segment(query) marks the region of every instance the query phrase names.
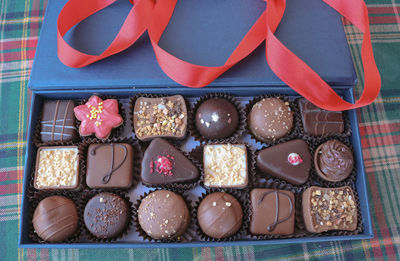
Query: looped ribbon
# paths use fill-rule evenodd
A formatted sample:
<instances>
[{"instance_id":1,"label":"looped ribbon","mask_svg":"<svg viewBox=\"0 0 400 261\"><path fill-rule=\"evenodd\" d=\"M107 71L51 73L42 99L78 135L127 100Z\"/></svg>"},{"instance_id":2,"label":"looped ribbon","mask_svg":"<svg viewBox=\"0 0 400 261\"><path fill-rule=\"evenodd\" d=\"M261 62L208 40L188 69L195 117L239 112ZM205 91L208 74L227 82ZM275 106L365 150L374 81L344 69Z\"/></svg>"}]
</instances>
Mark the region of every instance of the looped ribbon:
<instances>
[{"instance_id":1,"label":"looped ribbon","mask_svg":"<svg viewBox=\"0 0 400 261\"><path fill-rule=\"evenodd\" d=\"M265 54L267 63L276 75L291 88L317 106L327 110L341 111L361 107L372 103L378 95L381 84L380 76L374 59L371 41L367 8L363 0L322 0L355 25L363 34L361 55L364 72L364 91L354 105L342 99L320 76L276 38L274 34L283 16L286 6L286 0L268 0L266 9L247 33L223 65L214 67L197 65L182 60L167 52L158 45L160 39L172 16L177 0L139 0L132 2L133 6L116 37L108 47L99 55L90 55L79 51L70 46L62 37L74 26L86 18L114 3L117 0L69 0L60 12L57 23L58 37L58 57L65 65L76 68L83 67L124 50L130 46L147 30L155 55L162 70L172 79L182 85L194 88L205 87L252 52L264 41L266 50Z\"/></svg>"}]
</instances>

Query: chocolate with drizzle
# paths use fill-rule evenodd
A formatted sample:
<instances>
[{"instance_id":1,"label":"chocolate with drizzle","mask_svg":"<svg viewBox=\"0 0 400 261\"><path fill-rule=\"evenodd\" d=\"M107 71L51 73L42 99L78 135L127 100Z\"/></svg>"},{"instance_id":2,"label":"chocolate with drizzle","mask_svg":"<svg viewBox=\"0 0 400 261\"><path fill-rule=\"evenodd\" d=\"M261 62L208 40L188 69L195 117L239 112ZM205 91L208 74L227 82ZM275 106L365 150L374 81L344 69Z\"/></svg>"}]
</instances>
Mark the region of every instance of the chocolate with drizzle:
<instances>
[{"instance_id":1,"label":"chocolate with drizzle","mask_svg":"<svg viewBox=\"0 0 400 261\"><path fill-rule=\"evenodd\" d=\"M46 101L44 102L42 118L40 122L41 126L41 130L40 133L42 142L67 141L75 141L78 137L78 133L75 126L75 118L73 110L74 106L74 102L71 100L57 100L55 101Z\"/></svg>"},{"instance_id":2,"label":"chocolate with drizzle","mask_svg":"<svg viewBox=\"0 0 400 261\"><path fill-rule=\"evenodd\" d=\"M299 100L299 105L301 113L304 130L306 133L312 136L326 136L330 135L343 133L344 129L344 124L342 112L338 111L329 111L321 109L317 107L310 102L303 98Z\"/></svg>"},{"instance_id":3,"label":"chocolate with drizzle","mask_svg":"<svg viewBox=\"0 0 400 261\"><path fill-rule=\"evenodd\" d=\"M251 198L252 214L250 226L250 232L255 235L262 235L273 234L288 235L294 233L294 196L292 192L283 190L271 189L253 189L250 194ZM270 196L272 193L274 196Z\"/></svg>"},{"instance_id":4,"label":"chocolate with drizzle","mask_svg":"<svg viewBox=\"0 0 400 261\"><path fill-rule=\"evenodd\" d=\"M133 150L131 145L123 143L105 143L101 144L91 144L88 149L87 166L87 175L86 179L87 185L91 188L127 188L131 185L133 177Z\"/></svg>"}]
</instances>

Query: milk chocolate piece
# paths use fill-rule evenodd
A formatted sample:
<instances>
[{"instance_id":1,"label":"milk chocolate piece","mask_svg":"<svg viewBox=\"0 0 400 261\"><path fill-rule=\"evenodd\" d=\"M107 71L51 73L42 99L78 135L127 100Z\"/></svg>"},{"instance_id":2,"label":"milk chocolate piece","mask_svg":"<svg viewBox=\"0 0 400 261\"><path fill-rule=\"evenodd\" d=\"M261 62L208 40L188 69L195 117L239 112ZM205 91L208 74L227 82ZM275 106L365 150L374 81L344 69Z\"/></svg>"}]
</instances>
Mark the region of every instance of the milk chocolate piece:
<instances>
[{"instance_id":1,"label":"milk chocolate piece","mask_svg":"<svg viewBox=\"0 0 400 261\"><path fill-rule=\"evenodd\" d=\"M351 173L353 169L354 160L352 151L344 144L337 140L329 140L318 147L314 155L314 162L315 168L319 176L324 179L328 181L334 182L341 181L347 178Z\"/></svg>"},{"instance_id":2,"label":"milk chocolate piece","mask_svg":"<svg viewBox=\"0 0 400 261\"><path fill-rule=\"evenodd\" d=\"M256 138L262 141L267 142L276 140L281 138L289 134L293 127L294 117L288 102L284 102L284 101L278 98L265 98L253 105L252 109L248 116L248 124L250 130Z\"/></svg>"},{"instance_id":3,"label":"milk chocolate piece","mask_svg":"<svg viewBox=\"0 0 400 261\"><path fill-rule=\"evenodd\" d=\"M266 235L271 234L288 235L293 234L294 230L295 212L295 203L294 194L289 191L273 189L254 189L250 192L252 213L250 225L250 233L257 235Z\"/></svg>"},{"instance_id":4,"label":"milk chocolate piece","mask_svg":"<svg viewBox=\"0 0 400 261\"><path fill-rule=\"evenodd\" d=\"M133 119L135 133L138 139L145 141L158 137L164 137L180 139L184 138L186 134L187 124L187 110L184 98L180 95L158 98L149 98L141 97L136 100L134 108Z\"/></svg>"},{"instance_id":5,"label":"milk chocolate piece","mask_svg":"<svg viewBox=\"0 0 400 261\"><path fill-rule=\"evenodd\" d=\"M203 152L204 181L204 185L208 187L245 188L248 183L248 174L247 151L246 146L242 144L216 144L212 145L205 145Z\"/></svg>"},{"instance_id":6,"label":"milk chocolate piece","mask_svg":"<svg viewBox=\"0 0 400 261\"><path fill-rule=\"evenodd\" d=\"M307 189L302 196L302 208L304 221L307 231L314 233L318 233L331 230L343 230L354 231L357 227L357 208L353 190L347 186L336 188L323 188L314 186Z\"/></svg>"},{"instance_id":7,"label":"milk chocolate piece","mask_svg":"<svg viewBox=\"0 0 400 261\"><path fill-rule=\"evenodd\" d=\"M298 101L301 113L304 130L306 133L312 136L325 136L343 133L344 129L344 124L342 112L338 111L329 111L321 109L317 107L310 102L305 99L306 98L302 98Z\"/></svg>"},{"instance_id":8,"label":"milk chocolate piece","mask_svg":"<svg viewBox=\"0 0 400 261\"><path fill-rule=\"evenodd\" d=\"M266 174L285 180L295 185L300 185L306 182L309 176L309 172L311 167L311 156L306 142L300 139L296 139L263 149L258 154L256 164L259 169Z\"/></svg>"},{"instance_id":9,"label":"milk chocolate piece","mask_svg":"<svg viewBox=\"0 0 400 261\"><path fill-rule=\"evenodd\" d=\"M51 196L40 201L34 212L32 221L35 231L42 240L52 243L64 241L71 237L76 231L78 227L78 215L76 207L73 201L63 196Z\"/></svg>"},{"instance_id":10,"label":"milk chocolate piece","mask_svg":"<svg viewBox=\"0 0 400 261\"><path fill-rule=\"evenodd\" d=\"M138 218L140 226L146 233L146 234L155 239L168 239L175 238L183 234L186 230L190 221L190 216L188 208L183 198L179 195L171 191L165 190L161 190L150 193L141 202L138 211Z\"/></svg>"},{"instance_id":11,"label":"milk chocolate piece","mask_svg":"<svg viewBox=\"0 0 400 261\"><path fill-rule=\"evenodd\" d=\"M196 166L177 149L172 145L166 141L160 138L155 138L146 150L142 161L141 176L143 182L150 185L155 185L160 184L193 182L195 180L199 177L199 171Z\"/></svg>"},{"instance_id":12,"label":"milk chocolate piece","mask_svg":"<svg viewBox=\"0 0 400 261\"><path fill-rule=\"evenodd\" d=\"M120 236L126 229L130 219L130 214L128 205L125 200L118 195L106 192L98 194L89 200L85 207L84 212L84 221L87 228L91 234L98 238L110 238Z\"/></svg>"},{"instance_id":13,"label":"milk chocolate piece","mask_svg":"<svg viewBox=\"0 0 400 261\"><path fill-rule=\"evenodd\" d=\"M41 126L41 130L40 133L42 142L64 141L66 142L71 141L75 141L79 136L75 125L76 121L74 114L74 102L71 100L58 100L54 101L45 101L43 105L43 111L42 118L40 122Z\"/></svg>"},{"instance_id":14,"label":"milk chocolate piece","mask_svg":"<svg viewBox=\"0 0 400 261\"><path fill-rule=\"evenodd\" d=\"M239 121L239 116L237 110L233 104L229 101L225 99L219 98L214 98L205 101L200 105L196 112L195 120L197 129L202 136L209 139L215 139L226 138L233 134L237 128Z\"/></svg>"},{"instance_id":15,"label":"milk chocolate piece","mask_svg":"<svg viewBox=\"0 0 400 261\"><path fill-rule=\"evenodd\" d=\"M122 143L105 143L101 144L91 144L88 149L87 156L86 184L91 188L128 188L132 185L133 177L133 149L130 144Z\"/></svg>"},{"instance_id":16,"label":"milk chocolate piece","mask_svg":"<svg viewBox=\"0 0 400 261\"><path fill-rule=\"evenodd\" d=\"M242 224L243 214L242 208L240 204L236 198L229 194L224 192L215 192L206 196L201 202L198 208L197 215L199 225L202 231L207 235L211 237L220 239L234 235L240 228Z\"/></svg>"},{"instance_id":17,"label":"milk chocolate piece","mask_svg":"<svg viewBox=\"0 0 400 261\"><path fill-rule=\"evenodd\" d=\"M34 182L34 187L39 190L54 189L76 189L79 185L79 163L78 146L50 146L48 147L40 147L37 152Z\"/></svg>"}]
</instances>

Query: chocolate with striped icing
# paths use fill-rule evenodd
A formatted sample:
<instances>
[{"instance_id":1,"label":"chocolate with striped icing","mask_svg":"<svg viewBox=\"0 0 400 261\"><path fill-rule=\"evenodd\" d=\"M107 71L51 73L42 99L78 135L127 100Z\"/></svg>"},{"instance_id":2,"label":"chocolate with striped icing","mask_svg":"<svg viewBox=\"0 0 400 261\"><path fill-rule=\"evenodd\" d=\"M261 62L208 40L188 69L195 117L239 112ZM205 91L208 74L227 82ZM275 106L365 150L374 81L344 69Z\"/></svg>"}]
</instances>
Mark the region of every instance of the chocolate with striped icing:
<instances>
[{"instance_id":1,"label":"chocolate with striped icing","mask_svg":"<svg viewBox=\"0 0 400 261\"><path fill-rule=\"evenodd\" d=\"M343 133L344 129L344 124L342 112L338 111L329 111L321 109L317 107L310 102L303 98L299 100L299 105L301 113L304 130L306 133L312 136L326 136Z\"/></svg>"},{"instance_id":2,"label":"chocolate with striped icing","mask_svg":"<svg viewBox=\"0 0 400 261\"><path fill-rule=\"evenodd\" d=\"M73 109L75 105L72 100L50 100L44 102L42 118L40 122L41 126L41 131L40 133L42 142L65 141L74 141L78 138L78 134L75 125L75 118Z\"/></svg>"}]
</instances>

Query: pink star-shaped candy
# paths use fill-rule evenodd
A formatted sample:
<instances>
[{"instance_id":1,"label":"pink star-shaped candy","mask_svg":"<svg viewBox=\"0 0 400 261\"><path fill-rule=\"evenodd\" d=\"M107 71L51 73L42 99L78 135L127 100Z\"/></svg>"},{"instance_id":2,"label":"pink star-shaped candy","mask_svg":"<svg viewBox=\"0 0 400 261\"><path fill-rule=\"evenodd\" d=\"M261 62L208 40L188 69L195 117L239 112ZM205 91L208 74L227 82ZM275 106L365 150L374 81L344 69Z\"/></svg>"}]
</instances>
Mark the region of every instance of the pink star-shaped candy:
<instances>
[{"instance_id":1,"label":"pink star-shaped candy","mask_svg":"<svg viewBox=\"0 0 400 261\"><path fill-rule=\"evenodd\" d=\"M79 132L81 136L88 136L94 133L98 139L104 139L108 138L110 134L112 129L117 127L121 125L123 121L122 117L119 115L118 104L117 100L113 99L108 99L103 101L102 99L94 95L83 105L78 106L74 108L74 112L76 117L81 123L79 128Z\"/></svg>"}]
</instances>

